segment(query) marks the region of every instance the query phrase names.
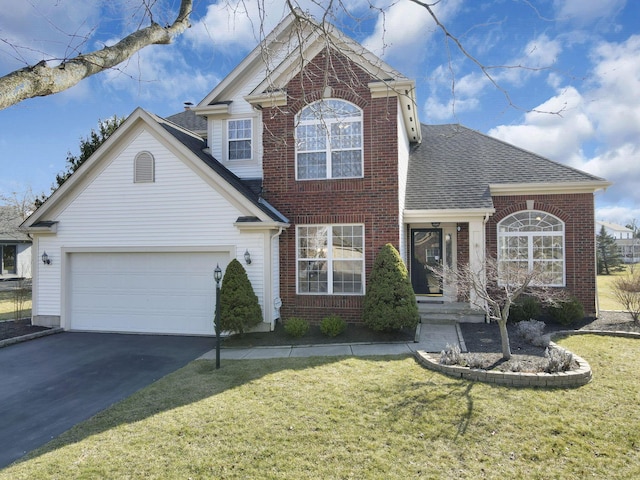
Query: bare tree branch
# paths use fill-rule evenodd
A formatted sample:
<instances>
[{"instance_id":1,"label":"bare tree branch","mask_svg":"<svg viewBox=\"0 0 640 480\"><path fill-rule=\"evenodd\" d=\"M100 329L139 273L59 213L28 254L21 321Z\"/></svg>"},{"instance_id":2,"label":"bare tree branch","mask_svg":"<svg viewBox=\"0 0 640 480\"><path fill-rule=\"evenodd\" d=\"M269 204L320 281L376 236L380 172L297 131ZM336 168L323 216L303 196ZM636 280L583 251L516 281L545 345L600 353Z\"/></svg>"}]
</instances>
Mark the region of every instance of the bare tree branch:
<instances>
[{"instance_id":1,"label":"bare tree branch","mask_svg":"<svg viewBox=\"0 0 640 480\"><path fill-rule=\"evenodd\" d=\"M521 69L531 71L539 71L548 70L550 67L530 67L523 65L485 65L467 50L462 43L459 38L452 34L449 30L440 20L432 8L440 2L440 0L430 3L419 0L409 0L414 3L425 8L440 30L444 33L446 40L451 40L465 57L475 64L489 82L499 91L503 94L510 107L520 110L531 112L553 114L561 114L564 108L554 111L543 111L535 109L530 110L519 107L512 99L507 89L501 86L490 71L500 69ZM452 94L455 103L455 75L453 75L451 59L449 63L449 69L452 73Z\"/></svg>"},{"instance_id":2,"label":"bare tree branch","mask_svg":"<svg viewBox=\"0 0 640 480\"><path fill-rule=\"evenodd\" d=\"M182 0L179 12L173 23L165 27L153 22L147 27L138 30L124 38L114 45L98 51L82 54L50 68L45 61L13 72L0 78L0 110L30 98L49 95L63 91L75 85L85 78L113 67L126 60L143 48L155 44L170 44L172 39L184 32L190 25L189 19L193 9L193 0Z\"/></svg>"}]
</instances>

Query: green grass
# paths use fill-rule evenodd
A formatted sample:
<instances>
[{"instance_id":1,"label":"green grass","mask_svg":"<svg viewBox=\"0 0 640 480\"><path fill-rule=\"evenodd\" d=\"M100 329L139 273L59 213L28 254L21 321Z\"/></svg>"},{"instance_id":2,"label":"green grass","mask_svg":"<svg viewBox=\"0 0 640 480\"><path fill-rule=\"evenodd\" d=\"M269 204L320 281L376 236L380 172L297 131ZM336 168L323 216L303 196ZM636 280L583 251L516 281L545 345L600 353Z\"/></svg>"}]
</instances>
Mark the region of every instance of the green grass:
<instances>
[{"instance_id":1,"label":"green grass","mask_svg":"<svg viewBox=\"0 0 640 480\"><path fill-rule=\"evenodd\" d=\"M613 281L621 276L629 275L627 271L622 272L616 272L609 275L597 275L597 282L599 306L601 310L626 310L616 299L613 292Z\"/></svg>"},{"instance_id":2,"label":"green grass","mask_svg":"<svg viewBox=\"0 0 640 480\"><path fill-rule=\"evenodd\" d=\"M15 293L11 291L0 291L0 321L5 320L11 320L15 319ZM32 304L31 299L31 291L25 294L25 301L23 304L23 308L20 313L20 318L30 317Z\"/></svg>"},{"instance_id":3,"label":"green grass","mask_svg":"<svg viewBox=\"0 0 640 480\"><path fill-rule=\"evenodd\" d=\"M637 411L640 398L640 352L638 340L577 335L560 343L590 361L595 381L581 388L564 390L514 389L453 379L424 369L409 357L280 359L255 361L225 361L219 371L209 361L196 361L63 434L22 461L0 472L1 479L88 478L220 478L301 479L526 478L531 479L640 478L640 422Z\"/></svg>"}]
</instances>

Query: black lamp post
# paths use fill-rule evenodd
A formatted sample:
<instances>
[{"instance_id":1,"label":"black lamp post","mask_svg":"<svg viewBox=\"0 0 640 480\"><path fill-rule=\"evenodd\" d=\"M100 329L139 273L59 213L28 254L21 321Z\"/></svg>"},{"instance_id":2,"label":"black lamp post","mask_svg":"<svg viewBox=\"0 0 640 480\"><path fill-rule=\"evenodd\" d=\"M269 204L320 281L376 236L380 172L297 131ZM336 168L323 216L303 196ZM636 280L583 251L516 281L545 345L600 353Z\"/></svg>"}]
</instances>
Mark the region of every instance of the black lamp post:
<instances>
[{"instance_id":1,"label":"black lamp post","mask_svg":"<svg viewBox=\"0 0 640 480\"><path fill-rule=\"evenodd\" d=\"M214 324L215 328L216 340L216 369L220 369L220 300L220 282L222 278L222 271L218 264L214 271L214 279L216 283L216 303Z\"/></svg>"}]
</instances>

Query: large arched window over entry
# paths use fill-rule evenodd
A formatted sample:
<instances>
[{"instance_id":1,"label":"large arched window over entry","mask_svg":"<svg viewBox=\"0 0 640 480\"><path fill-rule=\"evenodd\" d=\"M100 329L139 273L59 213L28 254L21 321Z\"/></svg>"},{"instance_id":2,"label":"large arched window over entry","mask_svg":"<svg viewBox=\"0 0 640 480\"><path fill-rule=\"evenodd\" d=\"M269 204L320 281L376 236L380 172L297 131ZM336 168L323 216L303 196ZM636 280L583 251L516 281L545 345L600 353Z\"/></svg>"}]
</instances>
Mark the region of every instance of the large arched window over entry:
<instances>
[{"instance_id":1,"label":"large arched window over entry","mask_svg":"<svg viewBox=\"0 0 640 480\"><path fill-rule=\"evenodd\" d=\"M296 117L296 179L303 180L347 178L363 177L363 169L362 110L348 102L336 99L325 99L313 103L303 108Z\"/></svg>"},{"instance_id":2,"label":"large arched window over entry","mask_svg":"<svg viewBox=\"0 0 640 480\"><path fill-rule=\"evenodd\" d=\"M552 215L541 211L521 211L504 218L498 225L498 256L500 280L506 283L509 272L535 269L541 272L539 283L550 286L565 286L565 252L564 243L565 229L564 222Z\"/></svg>"}]
</instances>

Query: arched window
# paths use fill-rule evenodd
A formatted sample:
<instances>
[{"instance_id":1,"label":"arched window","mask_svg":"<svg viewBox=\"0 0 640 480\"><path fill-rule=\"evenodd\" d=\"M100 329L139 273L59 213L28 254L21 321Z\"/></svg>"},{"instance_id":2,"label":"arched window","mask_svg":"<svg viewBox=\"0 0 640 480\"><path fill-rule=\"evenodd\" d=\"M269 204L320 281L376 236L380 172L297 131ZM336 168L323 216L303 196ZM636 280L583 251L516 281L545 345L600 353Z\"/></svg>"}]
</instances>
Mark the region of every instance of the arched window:
<instances>
[{"instance_id":1,"label":"arched window","mask_svg":"<svg viewBox=\"0 0 640 480\"><path fill-rule=\"evenodd\" d=\"M550 286L565 286L565 256L564 241L565 229L564 222L552 215L541 211L521 211L504 218L498 225L498 256L500 280L504 282L508 281L509 272L521 271L525 269L531 272L534 268L542 272L538 283Z\"/></svg>"},{"instance_id":2,"label":"arched window","mask_svg":"<svg viewBox=\"0 0 640 480\"><path fill-rule=\"evenodd\" d=\"M327 99L315 102L303 108L296 117L296 179L303 180L345 178L355 178L363 176L362 120L362 111L356 106L346 101L335 99Z\"/></svg>"}]
</instances>

